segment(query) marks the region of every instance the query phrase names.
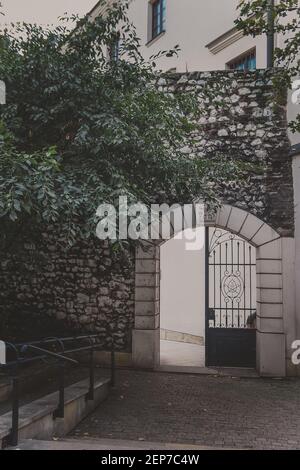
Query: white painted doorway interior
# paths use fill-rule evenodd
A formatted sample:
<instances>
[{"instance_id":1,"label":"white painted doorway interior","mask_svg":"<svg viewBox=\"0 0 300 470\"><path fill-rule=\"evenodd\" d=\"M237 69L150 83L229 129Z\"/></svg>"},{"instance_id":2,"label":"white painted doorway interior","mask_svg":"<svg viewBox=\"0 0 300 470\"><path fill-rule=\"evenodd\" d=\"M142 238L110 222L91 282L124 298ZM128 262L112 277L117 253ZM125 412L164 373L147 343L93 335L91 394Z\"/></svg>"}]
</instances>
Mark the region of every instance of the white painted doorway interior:
<instances>
[{"instance_id":1,"label":"white painted doorway interior","mask_svg":"<svg viewBox=\"0 0 300 470\"><path fill-rule=\"evenodd\" d=\"M160 246L160 268L161 272L160 291L160 366L197 367L205 367L205 249L204 245L205 227L200 227L179 234ZM192 251L191 246L186 243L186 236L196 235L196 230L198 243Z\"/></svg>"}]
</instances>

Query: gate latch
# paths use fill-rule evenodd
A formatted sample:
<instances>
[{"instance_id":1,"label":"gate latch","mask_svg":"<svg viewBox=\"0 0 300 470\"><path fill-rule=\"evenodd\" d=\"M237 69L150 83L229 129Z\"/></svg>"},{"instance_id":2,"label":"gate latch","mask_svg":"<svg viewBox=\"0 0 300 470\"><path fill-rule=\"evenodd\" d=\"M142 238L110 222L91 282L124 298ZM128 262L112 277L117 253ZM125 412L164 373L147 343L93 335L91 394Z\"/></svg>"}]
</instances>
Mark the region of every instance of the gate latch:
<instances>
[{"instance_id":1,"label":"gate latch","mask_svg":"<svg viewBox=\"0 0 300 470\"><path fill-rule=\"evenodd\" d=\"M208 311L208 319L211 320L215 320L215 310L213 308L209 308Z\"/></svg>"}]
</instances>

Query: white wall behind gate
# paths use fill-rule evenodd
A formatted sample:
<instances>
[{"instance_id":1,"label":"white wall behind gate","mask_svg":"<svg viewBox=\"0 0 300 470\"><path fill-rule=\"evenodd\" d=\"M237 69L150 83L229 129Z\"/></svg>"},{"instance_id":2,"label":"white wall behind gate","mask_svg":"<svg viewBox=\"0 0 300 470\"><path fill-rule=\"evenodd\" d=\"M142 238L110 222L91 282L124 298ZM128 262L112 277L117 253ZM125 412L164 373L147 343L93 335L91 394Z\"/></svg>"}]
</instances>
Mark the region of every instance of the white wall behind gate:
<instances>
[{"instance_id":1,"label":"white wall behind gate","mask_svg":"<svg viewBox=\"0 0 300 470\"><path fill-rule=\"evenodd\" d=\"M190 251L186 250L186 244L184 239L173 238L161 246L161 281L160 288L161 310L161 328L164 329L192 335L204 337L205 321L204 273L205 263L205 254L204 245L202 250ZM204 229L200 228L202 235L204 240Z\"/></svg>"}]
</instances>

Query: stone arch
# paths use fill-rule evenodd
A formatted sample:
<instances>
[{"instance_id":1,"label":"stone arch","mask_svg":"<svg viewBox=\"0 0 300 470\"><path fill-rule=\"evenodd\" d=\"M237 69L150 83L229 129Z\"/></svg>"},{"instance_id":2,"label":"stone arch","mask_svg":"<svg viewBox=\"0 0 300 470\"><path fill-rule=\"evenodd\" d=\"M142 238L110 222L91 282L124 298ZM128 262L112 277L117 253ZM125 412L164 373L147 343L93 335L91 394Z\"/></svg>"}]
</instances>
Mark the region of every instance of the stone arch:
<instances>
[{"instance_id":1,"label":"stone arch","mask_svg":"<svg viewBox=\"0 0 300 470\"><path fill-rule=\"evenodd\" d=\"M205 226L218 227L238 235L256 248L257 274L257 370L260 375L285 376L285 341L283 311L283 281L282 250L282 238L270 225L246 211L230 205L223 205L211 215L207 214L205 218ZM133 333L133 362L136 367L155 369L159 364L160 331L160 246L165 240L161 239L153 241L146 241L136 249L135 284L135 327ZM173 235L177 234L175 229Z\"/></svg>"}]
</instances>

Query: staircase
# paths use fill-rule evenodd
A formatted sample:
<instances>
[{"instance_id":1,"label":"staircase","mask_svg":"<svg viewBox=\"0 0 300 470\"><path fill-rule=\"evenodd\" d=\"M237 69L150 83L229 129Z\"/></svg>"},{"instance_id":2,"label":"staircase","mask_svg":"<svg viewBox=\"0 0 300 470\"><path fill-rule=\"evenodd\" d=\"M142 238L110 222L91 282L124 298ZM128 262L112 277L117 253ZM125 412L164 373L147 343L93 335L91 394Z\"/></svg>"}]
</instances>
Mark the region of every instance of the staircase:
<instances>
[{"instance_id":1,"label":"staircase","mask_svg":"<svg viewBox=\"0 0 300 470\"><path fill-rule=\"evenodd\" d=\"M59 400L59 392L54 392L24 404L19 409L19 424L18 428L19 438L19 442L35 443L29 439L53 439L53 436L61 437L66 435L84 418L103 402L108 397L110 386L110 378L99 378L95 381L94 388L94 395L93 399L89 399L89 380L85 380L76 383L65 388L64 405L64 415L61 417L57 417L56 412ZM12 412L7 410L7 401L0 404L0 448L7 448L11 434L12 420ZM53 445L56 441L49 441Z\"/></svg>"}]
</instances>

